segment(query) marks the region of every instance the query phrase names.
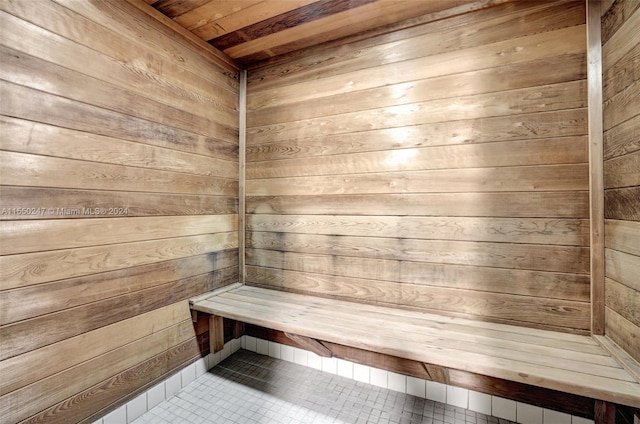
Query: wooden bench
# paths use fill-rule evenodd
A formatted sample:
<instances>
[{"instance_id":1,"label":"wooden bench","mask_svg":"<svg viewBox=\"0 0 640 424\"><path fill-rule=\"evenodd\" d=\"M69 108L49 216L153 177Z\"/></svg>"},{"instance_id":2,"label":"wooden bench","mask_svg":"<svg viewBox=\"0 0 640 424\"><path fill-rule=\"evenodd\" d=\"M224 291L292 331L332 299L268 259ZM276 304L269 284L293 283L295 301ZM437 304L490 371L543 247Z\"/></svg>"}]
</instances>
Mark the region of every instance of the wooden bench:
<instances>
[{"instance_id":1,"label":"wooden bench","mask_svg":"<svg viewBox=\"0 0 640 424\"><path fill-rule=\"evenodd\" d=\"M617 404L640 408L640 371L637 363L605 337L592 337L443 316L406 310L291 293L236 284L198 297L191 302L192 310L211 314L210 336L212 352L222 349L222 317L281 331L301 345L322 356L332 356L333 352L326 345L333 343L407 359L446 369L467 371L492 377L574 394Z\"/></svg>"}]
</instances>

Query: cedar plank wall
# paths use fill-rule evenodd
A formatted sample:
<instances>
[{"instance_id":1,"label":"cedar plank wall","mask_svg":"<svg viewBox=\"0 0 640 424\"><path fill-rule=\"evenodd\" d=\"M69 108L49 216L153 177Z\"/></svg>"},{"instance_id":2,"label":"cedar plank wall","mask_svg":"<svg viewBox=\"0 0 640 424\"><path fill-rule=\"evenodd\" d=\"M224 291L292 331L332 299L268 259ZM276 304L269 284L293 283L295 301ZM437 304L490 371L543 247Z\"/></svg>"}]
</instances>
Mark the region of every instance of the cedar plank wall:
<instances>
[{"instance_id":1,"label":"cedar plank wall","mask_svg":"<svg viewBox=\"0 0 640 424\"><path fill-rule=\"evenodd\" d=\"M4 1L0 13L1 112L2 240L0 308L0 415L2 422L74 422L106 413L110 407L187 364L208 350L205 329L194 330L187 298L238 280L237 198L238 186L238 71L224 69L175 38L169 30L124 1ZM106 208L107 212L96 215L64 214L56 209ZM46 208L33 214L12 213L10 208ZM122 207L128 211L110 215L108 208Z\"/></svg>"},{"instance_id":2,"label":"cedar plank wall","mask_svg":"<svg viewBox=\"0 0 640 424\"><path fill-rule=\"evenodd\" d=\"M640 361L640 30L640 2L633 0L617 0L603 10L602 25L603 59L603 82L605 210L605 333L636 359Z\"/></svg>"},{"instance_id":3,"label":"cedar plank wall","mask_svg":"<svg viewBox=\"0 0 640 424\"><path fill-rule=\"evenodd\" d=\"M507 323L581 333L590 332L587 138L586 111L585 9L583 1L537 2L524 1L508 4L364 40L335 44L329 49L315 49L284 61L249 70L247 104L247 280L249 284L365 302L373 302Z\"/></svg>"}]
</instances>

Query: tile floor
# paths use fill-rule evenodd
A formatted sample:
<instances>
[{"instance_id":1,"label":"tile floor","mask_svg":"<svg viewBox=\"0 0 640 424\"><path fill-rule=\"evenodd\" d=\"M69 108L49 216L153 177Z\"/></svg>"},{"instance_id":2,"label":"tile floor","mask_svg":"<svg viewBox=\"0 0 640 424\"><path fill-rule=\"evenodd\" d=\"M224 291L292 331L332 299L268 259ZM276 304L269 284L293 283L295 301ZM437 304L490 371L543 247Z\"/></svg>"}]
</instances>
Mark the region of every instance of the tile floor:
<instances>
[{"instance_id":1,"label":"tile floor","mask_svg":"<svg viewBox=\"0 0 640 424\"><path fill-rule=\"evenodd\" d=\"M267 356L241 350L194 381L171 398L161 403L135 420L133 424L199 424L204 423L229 424L323 424L327 423L362 424L372 423L433 424L510 424L512 422L367 384Z\"/></svg>"}]
</instances>

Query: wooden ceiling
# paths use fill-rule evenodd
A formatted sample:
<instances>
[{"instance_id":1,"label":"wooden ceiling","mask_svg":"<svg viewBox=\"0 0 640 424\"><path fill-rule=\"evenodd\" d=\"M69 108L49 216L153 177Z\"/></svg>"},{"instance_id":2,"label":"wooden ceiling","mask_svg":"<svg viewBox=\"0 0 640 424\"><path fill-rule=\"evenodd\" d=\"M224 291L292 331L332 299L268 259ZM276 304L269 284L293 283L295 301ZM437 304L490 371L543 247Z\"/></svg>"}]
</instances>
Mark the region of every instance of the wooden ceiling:
<instances>
[{"instance_id":1,"label":"wooden ceiling","mask_svg":"<svg viewBox=\"0 0 640 424\"><path fill-rule=\"evenodd\" d=\"M304 48L428 14L432 14L474 3L474 0L145 0L155 8L200 38L208 42L240 63L245 65Z\"/></svg>"}]
</instances>

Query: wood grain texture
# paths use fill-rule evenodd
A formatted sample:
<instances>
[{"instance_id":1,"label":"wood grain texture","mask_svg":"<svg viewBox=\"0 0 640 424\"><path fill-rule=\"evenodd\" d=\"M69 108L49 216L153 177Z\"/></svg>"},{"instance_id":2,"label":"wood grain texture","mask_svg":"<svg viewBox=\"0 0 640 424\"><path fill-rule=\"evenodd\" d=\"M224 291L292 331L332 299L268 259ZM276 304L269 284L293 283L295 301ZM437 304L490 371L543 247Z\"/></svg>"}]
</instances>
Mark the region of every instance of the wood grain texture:
<instances>
[{"instance_id":1,"label":"wood grain texture","mask_svg":"<svg viewBox=\"0 0 640 424\"><path fill-rule=\"evenodd\" d=\"M445 216L545 217L588 218L588 197L586 192L559 192L457 193L364 195L323 195L275 196L252 196L247 199L247 213L274 213L307 215L322 214L344 214L366 216L379 215Z\"/></svg>"},{"instance_id":2,"label":"wood grain texture","mask_svg":"<svg viewBox=\"0 0 640 424\"><path fill-rule=\"evenodd\" d=\"M0 367L3 378L0 388L0 415L11 422L70 422L93 421L209 350L200 324L192 324L186 299L238 281L238 75L232 61L178 28L175 23L161 24L155 11L143 2L41 1L6 1L0 14L4 34L0 45L0 94L2 178L0 190L2 247L0 251L1 272Z\"/></svg>"},{"instance_id":3,"label":"wood grain texture","mask_svg":"<svg viewBox=\"0 0 640 424\"><path fill-rule=\"evenodd\" d=\"M185 301L190 298L237 281L238 275L237 267L229 267L216 272L212 272L165 283L151 288L134 292L73 308L6 325L0 328L3 344L0 350L0 357L4 360L83 333L181 301Z\"/></svg>"},{"instance_id":4,"label":"wood grain texture","mask_svg":"<svg viewBox=\"0 0 640 424\"><path fill-rule=\"evenodd\" d=\"M563 305L572 311L574 301L588 305L588 235L583 229L560 236L555 229L539 227L544 222L564 222L572 227L588 217L587 87L585 5L581 2L560 2L504 4L435 22L425 22L368 38L357 37L267 61L249 72L247 103L247 262L252 284L291 289L300 283L318 296L339 296L357 301L366 299L419 308L439 308L440 313L455 314L454 307L435 306L437 302L459 304L452 298L436 300L438 293L457 293L454 299L493 299L473 313L471 305L465 311L479 319L509 319L493 301L503 295ZM566 332L585 331L589 313L563 327ZM553 319L537 318L526 325L551 325ZM400 296L400 287L416 286L415 294ZM552 312L542 307L539 316ZM286 274L288 287L280 286Z\"/></svg>"},{"instance_id":5,"label":"wood grain texture","mask_svg":"<svg viewBox=\"0 0 640 424\"><path fill-rule=\"evenodd\" d=\"M608 219L624 219L634 221L640 221L640 208L638 204L638 199L640 199L640 187L630 187L632 188L616 189L612 189L605 191L605 217Z\"/></svg>"},{"instance_id":6,"label":"wood grain texture","mask_svg":"<svg viewBox=\"0 0 640 424\"><path fill-rule=\"evenodd\" d=\"M342 256L278 251L259 249L247 249L247 264L256 267L265 267L310 273L398 282L440 287L448 287L466 290L481 291L573 300L587 302L589 298L589 279L587 275L473 266L385 259L373 259L349 256Z\"/></svg>"}]
</instances>

